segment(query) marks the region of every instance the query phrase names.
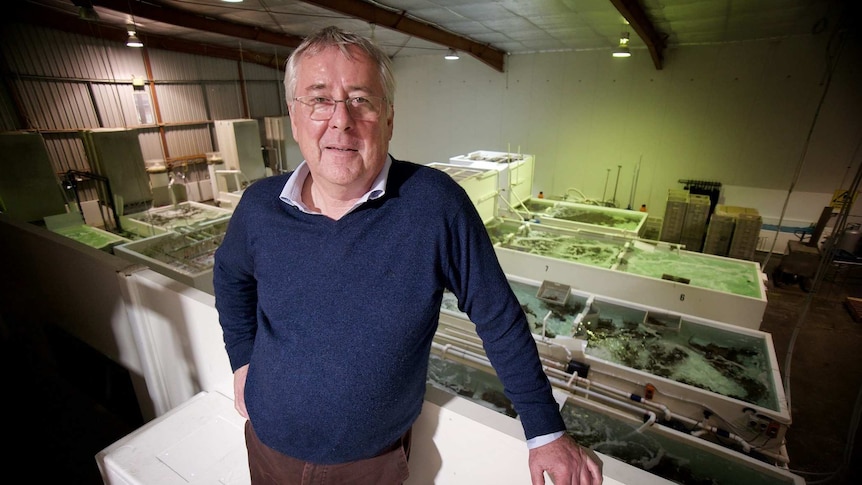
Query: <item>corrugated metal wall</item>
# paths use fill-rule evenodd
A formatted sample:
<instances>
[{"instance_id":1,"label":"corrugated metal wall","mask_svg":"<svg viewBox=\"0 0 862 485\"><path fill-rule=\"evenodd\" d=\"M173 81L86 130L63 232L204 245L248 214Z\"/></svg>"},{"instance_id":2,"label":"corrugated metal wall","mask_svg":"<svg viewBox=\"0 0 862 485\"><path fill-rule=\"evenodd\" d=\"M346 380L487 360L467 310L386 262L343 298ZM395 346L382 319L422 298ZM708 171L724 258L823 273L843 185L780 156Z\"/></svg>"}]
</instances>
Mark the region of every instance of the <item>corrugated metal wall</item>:
<instances>
[{"instance_id":1,"label":"corrugated metal wall","mask_svg":"<svg viewBox=\"0 0 862 485\"><path fill-rule=\"evenodd\" d=\"M206 178L206 164L194 162L215 146L212 121L218 119L257 118L261 127L263 117L284 114L282 72L259 65L166 51L129 48L119 43L22 24L6 24L0 35L0 50L7 65L2 67L10 74L0 89L0 131L35 130L43 133L53 167L59 174L71 169L90 171L80 136L80 130L121 127L137 129L143 160L167 159L192 180ZM136 101L149 105L153 118L143 120ZM153 78L147 79L147 59ZM133 86L133 78L143 82L143 86Z\"/></svg>"}]
</instances>

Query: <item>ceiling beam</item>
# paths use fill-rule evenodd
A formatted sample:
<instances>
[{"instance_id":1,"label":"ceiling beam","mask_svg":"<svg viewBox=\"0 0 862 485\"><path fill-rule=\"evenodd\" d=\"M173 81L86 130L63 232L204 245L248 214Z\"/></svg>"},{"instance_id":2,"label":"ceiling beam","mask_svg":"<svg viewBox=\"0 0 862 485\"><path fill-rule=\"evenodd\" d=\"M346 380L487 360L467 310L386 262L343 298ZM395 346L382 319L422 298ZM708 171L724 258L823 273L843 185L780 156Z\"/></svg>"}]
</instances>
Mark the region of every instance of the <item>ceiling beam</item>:
<instances>
[{"instance_id":1,"label":"ceiling beam","mask_svg":"<svg viewBox=\"0 0 862 485\"><path fill-rule=\"evenodd\" d=\"M23 3L8 16L4 17L3 21L16 20L39 26L51 28L57 30L104 39L112 42L125 43L128 37L127 30L96 21L87 21L74 16L62 13L57 10L30 3ZM209 44L187 41L155 35L148 34L138 31L137 35L144 43L146 47L221 58L258 64L276 69L283 70L286 58L252 51L235 49Z\"/></svg>"},{"instance_id":2,"label":"ceiling beam","mask_svg":"<svg viewBox=\"0 0 862 485\"><path fill-rule=\"evenodd\" d=\"M663 66L663 51L666 46L663 36L659 34L652 23L638 0L612 0L610 1L629 23L646 45L649 50L655 66L657 70L661 70Z\"/></svg>"},{"instance_id":3,"label":"ceiling beam","mask_svg":"<svg viewBox=\"0 0 862 485\"><path fill-rule=\"evenodd\" d=\"M352 17L362 19L372 24L382 26L393 30L467 53L500 72L505 72L505 52L488 44L480 43L466 37L460 36L441 29L431 24L411 18L405 11L397 11L380 7L363 1L349 0L303 0L304 2L322 7Z\"/></svg>"},{"instance_id":4,"label":"ceiling beam","mask_svg":"<svg viewBox=\"0 0 862 485\"><path fill-rule=\"evenodd\" d=\"M250 25L216 19L211 17L200 15L165 5L137 0L90 0L92 5L167 24L240 38L293 48L297 47L303 39L299 36L270 31Z\"/></svg>"}]
</instances>

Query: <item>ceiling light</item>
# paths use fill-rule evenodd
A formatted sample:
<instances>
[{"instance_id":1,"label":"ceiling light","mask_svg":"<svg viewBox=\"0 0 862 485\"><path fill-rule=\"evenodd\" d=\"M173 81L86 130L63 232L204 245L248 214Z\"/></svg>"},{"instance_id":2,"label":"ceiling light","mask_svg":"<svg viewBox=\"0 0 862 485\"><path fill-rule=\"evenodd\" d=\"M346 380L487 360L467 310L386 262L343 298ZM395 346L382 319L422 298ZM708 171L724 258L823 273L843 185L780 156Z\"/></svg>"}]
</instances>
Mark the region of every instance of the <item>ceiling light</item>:
<instances>
[{"instance_id":1,"label":"ceiling light","mask_svg":"<svg viewBox=\"0 0 862 485\"><path fill-rule=\"evenodd\" d=\"M222 0L223 2L228 3L241 3L244 1L242 0Z\"/></svg>"},{"instance_id":2,"label":"ceiling light","mask_svg":"<svg viewBox=\"0 0 862 485\"><path fill-rule=\"evenodd\" d=\"M129 36L126 45L129 47L133 47L138 48L143 47L143 43L141 41L136 35L136 27L132 24L127 24L127 31Z\"/></svg>"},{"instance_id":3,"label":"ceiling light","mask_svg":"<svg viewBox=\"0 0 862 485\"><path fill-rule=\"evenodd\" d=\"M450 48L444 57L447 60L457 60L459 59L459 55L457 53L454 49Z\"/></svg>"},{"instance_id":4,"label":"ceiling light","mask_svg":"<svg viewBox=\"0 0 862 485\"><path fill-rule=\"evenodd\" d=\"M614 49L612 53L613 57L630 57L631 53L629 47L629 40L630 40L628 32L621 32L620 38L618 47Z\"/></svg>"}]
</instances>

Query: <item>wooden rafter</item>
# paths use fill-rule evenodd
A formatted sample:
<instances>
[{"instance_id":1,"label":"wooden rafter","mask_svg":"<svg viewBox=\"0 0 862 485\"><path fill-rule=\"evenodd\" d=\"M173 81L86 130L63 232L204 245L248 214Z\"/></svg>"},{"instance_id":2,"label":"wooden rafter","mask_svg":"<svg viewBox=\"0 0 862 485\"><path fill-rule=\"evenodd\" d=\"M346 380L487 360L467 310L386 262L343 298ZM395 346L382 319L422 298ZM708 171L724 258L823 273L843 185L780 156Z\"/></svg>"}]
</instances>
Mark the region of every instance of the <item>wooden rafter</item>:
<instances>
[{"instance_id":1,"label":"wooden rafter","mask_svg":"<svg viewBox=\"0 0 862 485\"><path fill-rule=\"evenodd\" d=\"M643 8L638 0L612 0L610 1L629 23L633 29L648 47L655 66L657 70L661 70L663 66L663 51L666 46L664 40L647 16Z\"/></svg>"}]
</instances>

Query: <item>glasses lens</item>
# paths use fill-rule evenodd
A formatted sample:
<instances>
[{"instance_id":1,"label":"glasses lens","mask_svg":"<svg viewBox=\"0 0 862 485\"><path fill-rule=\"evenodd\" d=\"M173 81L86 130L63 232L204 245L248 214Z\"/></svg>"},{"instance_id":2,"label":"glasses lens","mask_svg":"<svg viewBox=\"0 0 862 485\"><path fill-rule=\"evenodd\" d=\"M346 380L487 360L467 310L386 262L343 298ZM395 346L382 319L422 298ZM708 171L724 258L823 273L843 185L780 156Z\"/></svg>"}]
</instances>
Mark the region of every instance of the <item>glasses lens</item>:
<instances>
[{"instance_id":1,"label":"glasses lens","mask_svg":"<svg viewBox=\"0 0 862 485\"><path fill-rule=\"evenodd\" d=\"M381 98L371 97L356 97L348 99L347 101L351 115L356 119L367 120L376 120L379 116L381 102Z\"/></svg>"},{"instance_id":2,"label":"glasses lens","mask_svg":"<svg viewBox=\"0 0 862 485\"><path fill-rule=\"evenodd\" d=\"M330 119L334 114L338 103L344 103L350 115L356 120L373 121L378 119L383 102L383 98L377 97L355 97L344 100L335 100L330 98L314 96L305 96L294 98L301 103L310 109L309 118L316 121L325 121Z\"/></svg>"}]
</instances>

